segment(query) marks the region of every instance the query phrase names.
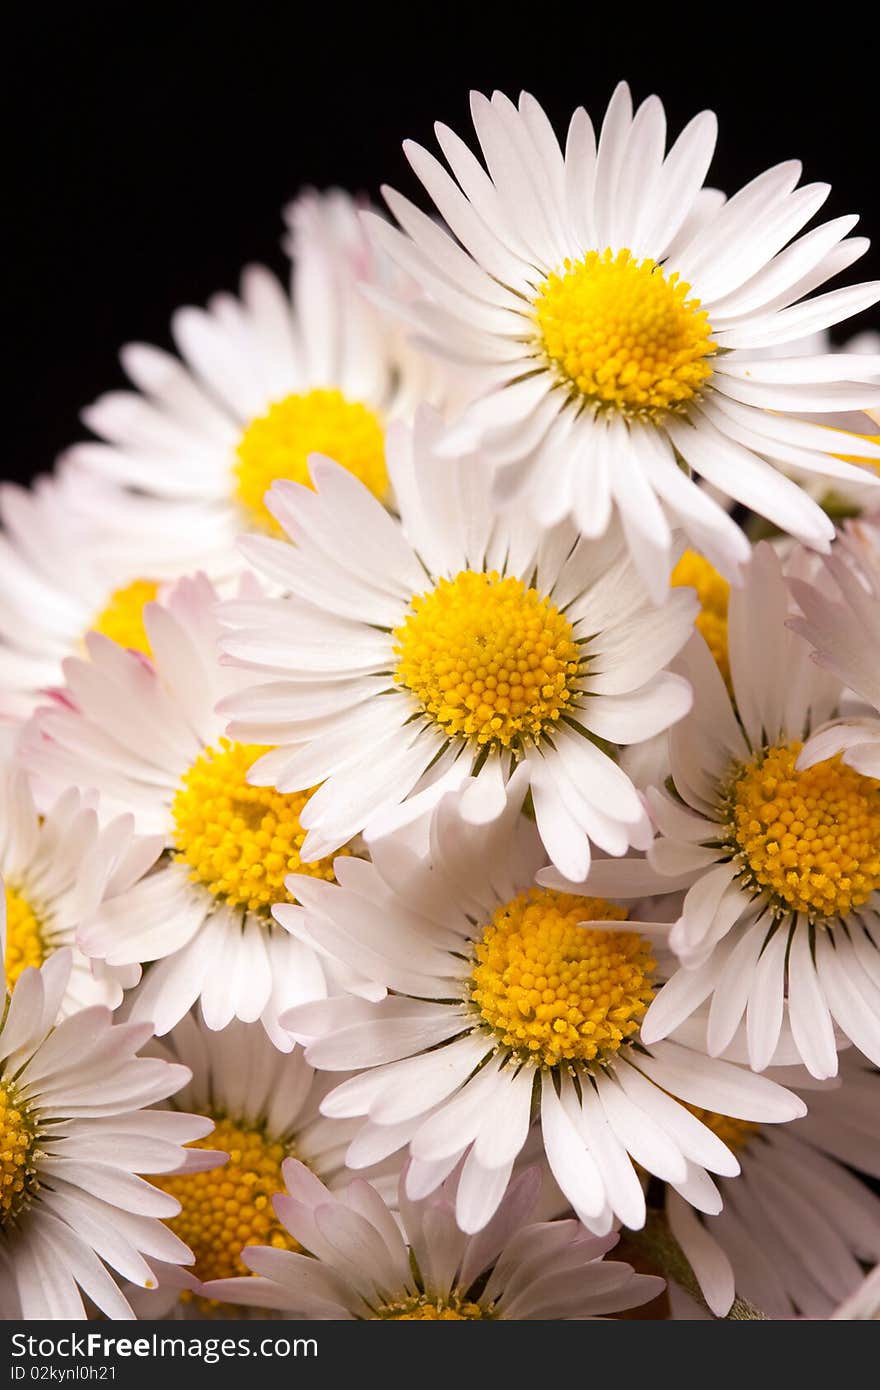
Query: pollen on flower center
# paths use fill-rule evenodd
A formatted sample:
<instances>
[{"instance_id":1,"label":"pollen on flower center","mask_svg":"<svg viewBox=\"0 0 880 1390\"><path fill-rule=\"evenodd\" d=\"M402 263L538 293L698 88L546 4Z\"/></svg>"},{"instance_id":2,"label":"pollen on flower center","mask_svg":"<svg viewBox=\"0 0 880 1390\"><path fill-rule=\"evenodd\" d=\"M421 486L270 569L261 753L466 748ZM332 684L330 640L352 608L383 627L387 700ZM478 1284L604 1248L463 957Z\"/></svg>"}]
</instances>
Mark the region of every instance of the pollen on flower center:
<instances>
[{"instance_id":1,"label":"pollen on flower center","mask_svg":"<svg viewBox=\"0 0 880 1390\"><path fill-rule=\"evenodd\" d=\"M735 1154L744 1150L761 1128L760 1124L727 1116L686 1103L686 1108L709 1129Z\"/></svg>"},{"instance_id":2,"label":"pollen on flower center","mask_svg":"<svg viewBox=\"0 0 880 1390\"><path fill-rule=\"evenodd\" d=\"M281 531L265 504L264 495L274 481L285 479L309 485L308 456L314 452L328 456L351 472L381 501L388 489L383 430L378 415L363 403L348 400L338 389L318 389L300 394L295 393L270 406L267 413L249 423L237 447L234 471L236 500L246 509L251 523L264 530Z\"/></svg>"},{"instance_id":3,"label":"pollen on flower center","mask_svg":"<svg viewBox=\"0 0 880 1390\"><path fill-rule=\"evenodd\" d=\"M36 1136L35 1122L13 1083L7 1080L0 1080L0 1231L11 1225L36 1195L38 1184L35 1162Z\"/></svg>"},{"instance_id":4,"label":"pollen on flower center","mask_svg":"<svg viewBox=\"0 0 880 1390\"><path fill-rule=\"evenodd\" d=\"M649 943L635 932L581 928L578 923L592 920L625 921L627 911L616 904L535 888L498 908L473 948L474 961L470 979L470 998L484 1023L506 1047L538 1065L549 1067L568 1062L601 1062L616 1052L637 1030L654 994L651 976L655 966Z\"/></svg>"},{"instance_id":5,"label":"pollen on flower center","mask_svg":"<svg viewBox=\"0 0 880 1390\"><path fill-rule=\"evenodd\" d=\"M571 707L582 662L571 624L550 601L516 577L466 570L450 580L443 578L431 592L413 597L411 611L395 633L396 681L415 695L425 713L448 735L485 745L494 743L508 747L536 741Z\"/></svg>"},{"instance_id":6,"label":"pollen on flower center","mask_svg":"<svg viewBox=\"0 0 880 1390\"><path fill-rule=\"evenodd\" d=\"M880 886L880 781L862 775L842 763L839 756L819 763L800 773L794 768L802 743L796 742L764 750L734 778L729 795L729 828L734 852L742 858L744 877L752 886L770 893L782 905L816 920L845 915L864 904Z\"/></svg>"},{"instance_id":7,"label":"pollen on flower center","mask_svg":"<svg viewBox=\"0 0 880 1390\"><path fill-rule=\"evenodd\" d=\"M290 900L283 883L287 874L304 872L331 882L334 878L331 858L303 864L299 854L306 834L298 818L313 789L285 796L271 788L249 786L246 775L254 762L268 750L262 746L233 743L223 738L218 749L206 748L185 774L172 805L177 860L189 868L191 880L201 882L213 894L233 906L267 915L273 904Z\"/></svg>"},{"instance_id":8,"label":"pollen on flower center","mask_svg":"<svg viewBox=\"0 0 880 1390\"><path fill-rule=\"evenodd\" d=\"M729 689L731 682L728 649L728 612L730 585L705 558L694 551L686 550L672 572L670 583L672 587L683 586L692 587L696 590L700 605L700 611L696 619L696 625L706 642Z\"/></svg>"},{"instance_id":9,"label":"pollen on flower center","mask_svg":"<svg viewBox=\"0 0 880 1390\"><path fill-rule=\"evenodd\" d=\"M543 353L569 386L598 406L620 410L626 414L656 417L667 411L680 411L698 394L713 372L709 359L715 350L707 315L696 298L689 298L690 286L649 259L638 261L627 248L614 253L609 247L602 252L592 250L576 261L566 260L562 271L551 273L539 288L533 307Z\"/></svg>"},{"instance_id":10,"label":"pollen on flower center","mask_svg":"<svg viewBox=\"0 0 880 1390\"><path fill-rule=\"evenodd\" d=\"M7 883L5 887L7 934L5 963L7 980L10 987L14 985L23 971L29 967L40 968L48 953L43 937L40 920L28 900Z\"/></svg>"},{"instance_id":11,"label":"pollen on flower center","mask_svg":"<svg viewBox=\"0 0 880 1390\"><path fill-rule=\"evenodd\" d=\"M114 590L106 606L94 619L90 625L92 629L105 635L123 647L139 651L148 656L152 654L150 643L144 623L143 614L144 606L157 598L159 586L156 581L145 579L136 579L127 585Z\"/></svg>"},{"instance_id":12,"label":"pollen on flower center","mask_svg":"<svg viewBox=\"0 0 880 1390\"><path fill-rule=\"evenodd\" d=\"M263 1244L286 1250L299 1250L299 1246L275 1217L271 1198L286 1189L280 1167L291 1154L291 1147L259 1130L229 1118L220 1118L211 1134L187 1147L222 1151L230 1155L228 1165L206 1171L151 1177L150 1181L179 1200L182 1212L166 1222L196 1257L192 1273L204 1281L251 1274L240 1258L243 1247Z\"/></svg>"},{"instance_id":13,"label":"pollen on flower center","mask_svg":"<svg viewBox=\"0 0 880 1390\"><path fill-rule=\"evenodd\" d=\"M376 1319L385 1320L486 1320L492 1316L478 1304L467 1301L448 1301L441 1299L432 1299L425 1295L416 1298L403 1300L397 1304L384 1305L375 1315Z\"/></svg>"}]
</instances>

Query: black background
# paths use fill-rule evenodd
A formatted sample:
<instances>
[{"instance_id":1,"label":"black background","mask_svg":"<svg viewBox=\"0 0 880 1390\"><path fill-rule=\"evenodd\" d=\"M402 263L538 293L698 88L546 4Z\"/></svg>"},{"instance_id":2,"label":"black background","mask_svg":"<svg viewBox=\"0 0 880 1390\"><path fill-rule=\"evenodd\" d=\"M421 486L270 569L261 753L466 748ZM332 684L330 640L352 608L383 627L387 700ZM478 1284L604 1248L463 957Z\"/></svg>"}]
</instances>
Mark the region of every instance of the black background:
<instances>
[{"instance_id":1,"label":"black background","mask_svg":"<svg viewBox=\"0 0 880 1390\"><path fill-rule=\"evenodd\" d=\"M835 35L831 11L811 33L806 13L776 37L747 10L677 7L667 16L627 5L622 19L606 19L600 7L528 7L421 6L367 11L290 5L178 6L22 6L6 26L4 83L9 104L6 191L7 336L14 368L7 379L5 475L27 480L84 433L77 412L101 391L122 386L117 349L131 338L169 344L167 325L174 307L235 286L241 265L259 258L283 272L280 208L303 185L338 185L375 195L384 180L418 198L418 184L399 149L405 135L432 145L432 121L443 119L469 138L468 88L534 91L560 131L580 101L599 116L619 76L628 77L638 100L658 90L674 134L703 105L718 110L722 131L710 181L730 192L771 163L797 155L806 177L835 183L822 217L860 210L862 233L879 229L876 42L854 32ZM876 246L847 276L850 280L880 276L878 252ZM879 323L875 310L836 336Z\"/></svg>"}]
</instances>

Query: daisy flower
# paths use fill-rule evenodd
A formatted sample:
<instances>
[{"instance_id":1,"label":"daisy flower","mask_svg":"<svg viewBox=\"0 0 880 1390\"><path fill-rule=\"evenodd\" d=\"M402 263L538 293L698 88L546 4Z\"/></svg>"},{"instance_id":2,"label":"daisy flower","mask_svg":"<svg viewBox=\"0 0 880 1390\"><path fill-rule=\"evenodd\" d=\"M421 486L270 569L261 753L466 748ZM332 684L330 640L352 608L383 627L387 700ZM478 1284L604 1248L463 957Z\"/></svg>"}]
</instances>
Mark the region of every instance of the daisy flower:
<instances>
[{"instance_id":1,"label":"daisy flower","mask_svg":"<svg viewBox=\"0 0 880 1390\"><path fill-rule=\"evenodd\" d=\"M311 460L312 488L280 482L268 493L268 504L293 545L251 535L240 543L256 569L290 594L283 600L224 605L220 617L232 630L223 643L224 653L269 681L231 696L220 707L231 718L230 735L279 745L251 769L251 781L290 792L322 782L303 813L305 859L327 855L407 797L426 775L458 782L473 777L468 804L475 820L496 814L503 802L505 783L516 765L526 767L539 830L552 860L571 877L585 877L592 841L613 855L651 839L644 808L632 784L615 761L616 746L639 743L683 716L691 702L687 683L663 669L692 631L696 596L678 588L659 612L654 608L615 527L600 541L584 542L567 522L537 536L529 520L497 517L484 473L461 461L437 461L431 450L440 422L425 411L413 432L399 430L388 459L402 517L393 519L352 476L327 459Z\"/></svg>"},{"instance_id":2,"label":"daisy flower","mask_svg":"<svg viewBox=\"0 0 880 1390\"><path fill-rule=\"evenodd\" d=\"M544 853L531 822L519 814L527 782L524 768L510 782L505 809L493 822L475 827L461 817L462 794L449 793L439 802L430 831L430 853L420 858L403 835L391 833L373 847L373 863L338 866L339 885L293 876L288 885L303 905L310 935L352 966L385 982L390 995L378 1003L340 996L289 1011L283 1022L307 1043L307 1059L320 1070L359 1070L328 1095L321 1108L329 1118L365 1117L348 1162L359 1167L408 1143L411 1156L406 1189L414 1200L434 1190L463 1159L455 1211L462 1230L476 1232L492 1220L537 1114L550 1170L581 1221L598 1235L607 1234L615 1219L636 1229L645 1222L645 1198L632 1160L667 1181L701 1209L718 1210L721 1202L706 1169L731 1176L740 1170L734 1155L681 1104L725 1106L739 1118L775 1123L804 1112L800 1099L765 1079L673 1041L645 1047L639 1027L663 975L654 924L626 924L627 910L612 902L533 885ZM633 866L631 897L640 893Z\"/></svg>"},{"instance_id":3,"label":"daisy flower","mask_svg":"<svg viewBox=\"0 0 880 1390\"><path fill-rule=\"evenodd\" d=\"M38 478L30 490L10 483L0 485L0 718L19 720L28 716L46 694L63 683L62 659L81 651L87 631L97 630L126 646L150 654L143 623L143 605L160 593L167 581L199 569L220 580L243 568L234 547L237 528L215 508L186 501L171 508L151 498L136 496L103 480L80 475L62 464L54 475Z\"/></svg>"},{"instance_id":4,"label":"daisy flower","mask_svg":"<svg viewBox=\"0 0 880 1390\"><path fill-rule=\"evenodd\" d=\"M133 1318L132 1309L116 1278L150 1289L156 1282L149 1261L188 1262L193 1257L185 1244L161 1223L179 1209L175 1198L158 1190L140 1175L166 1173L200 1161L181 1146L206 1134L210 1122L186 1113L146 1109L174 1092L189 1078L186 1068L136 1054L151 1035L150 1025L113 1024L109 1009L97 1005L54 1025L67 988L71 952L60 949L41 969L27 969L17 981L0 1022L0 1319L84 1319L83 1294L108 1318ZM0 948L4 945L3 907L0 901Z\"/></svg>"},{"instance_id":5,"label":"daisy flower","mask_svg":"<svg viewBox=\"0 0 880 1390\"><path fill-rule=\"evenodd\" d=\"M85 639L90 661L70 657L63 666L68 683L63 704L38 712L23 734L20 757L44 786L96 788L103 815L129 810L139 831L160 837L167 854L159 867L122 897L105 901L79 930L79 945L88 957L128 970L155 961L133 1006L132 1019L152 1021L161 1035L178 1022L198 998L209 1027L223 1029L234 1017L250 1022L260 1019L278 1047L289 1049L292 1043L276 1022L280 1009L325 994L325 978L315 954L272 923L270 906L285 899L284 876L302 866L300 813L309 793L287 796L249 785L248 770L266 750L224 739L225 721L214 711L219 697L241 686L244 673L219 663L217 653L216 591L204 577L179 581L163 601L146 604L143 619L153 654L151 663L96 632ZM330 864L317 861L305 871L332 877Z\"/></svg>"},{"instance_id":6,"label":"daisy flower","mask_svg":"<svg viewBox=\"0 0 880 1390\"><path fill-rule=\"evenodd\" d=\"M246 1247L265 1245L284 1250L299 1248L272 1212L272 1198L284 1190L282 1164L295 1156L334 1191L355 1176L345 1165L345 1153L358 1123L325 1119L318 1108L333 1079L313 1072L299 1047L288 1055L275 1048L262 1029L235 1021L220 1032L208 1029L194 1013L188 1013L164 1040L150 1045L151 1054L185 1066L193 1077L174 1097L174 1107L196 1113L214 1127L192 1147L212 1150L219 1165L152 1180L180 1202L180 1212L166 1222L194 1254L193 1267L153 1265L160 1287L152 1294L139 1293L138 1306L143 1316L205 1315L204 1301L192 1298L201 1281L248 1276L241 1254ZM400 1162L390 1159L367 1175L390 1203L395 1198Z\"/></svg>"},{"instance_id":7,"label":"daisy flower","mask_svg":"<svg viewBox=\"0 0 880 1390\"><path fill-rule=\"evenodd\" d=\"M837 722L812 737L798 759L798 767L803 770L835 754L842 753L842 762L869 778L880 779L880 524L866 520L851 524L825 563L838 591L836 598L802 581L792 580L792 591L804 617L790 619L789 626L804 637L815 649L814 661L837 676L867 705L869 713Z\"/></svg>"},{"instance_id":8,"label":"daisy flower","mask_svg":"<svg viewBox=\"0 0 880 1390\"><path fill-rule=\"evenodd\" d=\"M455 1222L455 1179L447 1180L433 1198L413 1203L400 1183L401 1230L379 1193L361 1178L334 1194L303 1164L289 1159L283 1166L289 1194L275 1198L277 1216L296 1243L311 1252L310 1256L284 1249L258 1248L245 1251L245 1261L258 1277L208 1283L203 1290L213 1298L251 1303L317 1320L529 1320L594 1319L648 1302L664 1289L664 1280L635 1273L630 1265L602 1260L617 1237L596 1238L575 1221L530 1223L540 1187L540 1170L531 1167L513 1183L492 1222L477 1235L465 1235Z\"/></svg>"},{"instance_id":9,"label":"daisy flower","mask_svg":"<svg viewBox=\"0 0 880 1390\"><path fill-rule=\"evenodd\" d=\"M313 450L333 455L380 499L388 495L384 431L391 420L411 414L416 398L437 396L436 368L429 377L422 355L406 344L396 324L366 298L365 288L382 286L406 296L407 281L366 241L353 200L340 192L304 195L288 213L293 274L291 297L267 269L253 265L243 273L240 297L218 294L206 309L183 308L173 316L172 332L183 361L148 345L131 344L122 351L122 363L137 391L106 393L82 415L86 423L104 442L79 444L67 454L77 467L166 501L183 501L211 508L234 530L275 528L262 498L274 478L307 479L306 458Z\"/></svg>"},{"instance_id":10,"label":"daisy flower","mask_svg":"<svg viewBox=\"0 0 880 1390\"><path fill-rule=\"evenodd\" d=\"M95 808L72 787L40 816L26 777L21 771L0 770L0 876L5 880L6 944L5 967L8 984L13 985L27 968L41 966L57 949L70 946L71 969L60 1012L65 1015L92 1004L104 1004L113 1009L122 1001L123 983L133 983L129 972L111 970L86 958L76 945L78 931L85 928L103 903L111 903L123 913L128 894L154 863L163 848L161 839L133 835L133 817L125 814L101 828Z\"/></svg>"},{"instance_id":11,"label":"daisy flower","mask_svg":"<svg viewBox=\"0 0 880 1390\"><path fill-rule=\"evenodd\" d=\"M459 136L441 124L434 129L453 176L429 152L408 141L406 155L449 228L449 234L392 189L384 194L403 231L372 218L373 239L421 284L426 297L402 309L422 342L438 354L482 368L489 383L439 445L450 457L471 449L495 469L497 500L523 502L543 526L572 515L584 536L601 535L616 507L634 555L662 602L670 555L670 524L683 524L693 543L732 579L748 555L741 535L720 506L692 482L693 474L812 546L827 549L834 531L823 511L780 470L792 466L832 479L865 480L859 469L837 460L829 433L798 415L864 409L880 402L880 357L876 354L765 355L860 311L880 298L880 284L855 285L807 299L808 293L853 263L868 247L867 239L847 237L858 218L843 216L798 236L829 195L827 183L797 187L802 165L792 160L767 170L729 199L703 186L717 139L713 113L697 114L664 157L666 121L662 103L653 95L634 113L629 88L617 86L597 139L586 111L574 112L563 152L544 112L532 96L472 95L471 109L485 169ZM864 442L863 457L880 459L880 445Z\"/></svg>"},{"instance_id":12,"label":"daisy flower","mask_svg":"<svg viewBox=\"0 0 880 1390\"><path fill-rule=\"evenodd\" d=\"M726 1315L737 1291L772 1318L829 1317L837 1304L860 1288L864 1265L880 1262L880 1199L850 1169L880 1178L880 1075L853 1052L841 1058L842 1087L808 1090L786 1075L794 1069L782 1067L773 1073L804 1097L809 1113L791 1125L767 1127L709 1112L699 1112L702 1120L738 1156L742 1169L740 1177L720 1179L723 1208L718 1215L697 1215L680 1194L669 1192L665 1208L671 1229L691 1265L711 1310L718 1316Z\"/></svg>"},{"instance_id":13,"label":"daisy flower","mask_svg":"<svg viewBox=\"0 0 880 1390\"><path fill-rule=\"evenodd\" d=\"M643 1023L642 1038L654 1044L710 999L706 1044L711 1055L722 1054L746 1015L749 1060L757 1071L769 1065L786 1009L801 1058L814 1077L832 1077L837 1071L836 1027L874 1061L880 1061L880 915L880 783L830 756L802 770L798 761L805 740L837 712L843 691L840 680L811 662L809 645L787 628L788 596L781 563L769 545L757 547L744 588L731 596L728 631L734 706L701 637L695 635L680 662L695 690L693 713L669 734L672 790L648 792L660 834L647 855L656 875L652 892L669 892L670 874L691 883L669 941L684 965L652 1005ZM807 573L807 556L793 562Z\"/></svg>"}]
</instances>

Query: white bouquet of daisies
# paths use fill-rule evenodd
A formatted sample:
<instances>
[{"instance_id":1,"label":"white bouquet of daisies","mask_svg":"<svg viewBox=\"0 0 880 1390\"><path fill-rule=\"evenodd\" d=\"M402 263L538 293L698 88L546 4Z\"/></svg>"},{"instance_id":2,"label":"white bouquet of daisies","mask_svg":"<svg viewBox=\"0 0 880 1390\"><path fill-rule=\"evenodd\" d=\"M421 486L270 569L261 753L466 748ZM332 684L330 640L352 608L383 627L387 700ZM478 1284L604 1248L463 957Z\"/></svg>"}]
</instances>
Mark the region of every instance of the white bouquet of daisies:
<instances>
[{"instance_id":1,"label":"white bouquet of daisies","mask_svg":"<svg viewBox=\"0 0 880 1390\"><path fill-rule=\"evenodd\" d=\"M880 342L868 334L833 352L825 330L880 300L880 284L824 288L867 248L847 216L813 226L830 186L802 185L797 161L772 167L731 196L706 184L717 122L703 111L668 146L663 106L653 96L636 109L622 84L597 129L581 107L561 142L534 98L472 97L476 144L438 125L439 152L404 147L428 201L385 190L390 218L338 191L302 194L285 212L291 285L250 266L239 291L174 315L175 354L133 343L121 355L133 389L103 395L83 413L91 434L31 487L0 490L0 863L6 1003L0 1010L0 1316L7 1319L247 1317L378 1320L592 1319L613 1317L779 1319L880 1317L880 825Z\"/></svg>"}]
</instances>

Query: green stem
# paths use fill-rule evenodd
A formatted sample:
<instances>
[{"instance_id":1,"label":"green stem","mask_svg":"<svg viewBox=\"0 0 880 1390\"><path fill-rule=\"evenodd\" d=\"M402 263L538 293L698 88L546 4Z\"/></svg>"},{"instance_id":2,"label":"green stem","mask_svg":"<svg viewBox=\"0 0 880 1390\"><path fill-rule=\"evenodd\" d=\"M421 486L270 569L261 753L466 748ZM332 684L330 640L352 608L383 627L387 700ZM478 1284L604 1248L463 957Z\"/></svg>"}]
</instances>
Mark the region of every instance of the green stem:
<instances>
[{"instance_id":1,"label":"green stem","mask_svg":"<svg viewBox=\"0 0 880 1390\"><path fill-rule=\"evenodd\" d=\"M665 1215L659 1212L650 1212L644 1229L639 1232L628 1232L626 1238L627 1244L640 1251L648 1262L652 1264L668 1280L673 1280L703 1307L710 1312L693 1270L670 1229ZM742 1297L737 1296L723 1320L767 1320L766 1314Z\"/></svg>"}]
</instances>

